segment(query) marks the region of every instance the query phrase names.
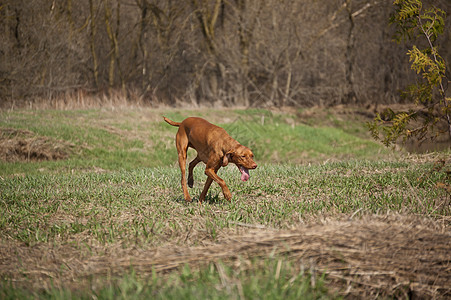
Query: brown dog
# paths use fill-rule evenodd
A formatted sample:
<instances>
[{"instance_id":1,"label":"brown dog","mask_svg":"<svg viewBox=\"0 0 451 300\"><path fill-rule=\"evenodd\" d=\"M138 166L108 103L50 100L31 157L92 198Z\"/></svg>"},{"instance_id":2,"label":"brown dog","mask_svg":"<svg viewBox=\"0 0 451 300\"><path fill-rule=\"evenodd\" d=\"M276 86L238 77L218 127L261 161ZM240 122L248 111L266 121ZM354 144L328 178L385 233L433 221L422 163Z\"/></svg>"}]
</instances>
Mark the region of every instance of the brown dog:
<instances>
[{"instance_id":1,"label":"brown dog","mask_svg":"<svg viewBox=\"0 0 451 300\"><path fill-rule=\"evenodd\" d=\"M188 147L194 148L197 152L196 158L189 163L188 185L193 188L193 169L201 161L206 164L205 173L208 177L203 190L199 198L200 203L204 200L212 181L217 182L222 189L225 198L230 202L232 196L224 180L217 175L217 171L223 166L227 166L230 161L237 166L241 173L241 181L247 181L250 177L248 169L255 169L257 166L253 159L253 154L250 149L240 144L228 135L226 131L222 128L212 124L202 118L190 117L181 122L175 122L164 117L164 120L171 125L179 127L176 137L176 145L178 153L178 159L181 172L181 183L184 195L185 201L192 201L188 192L186 179L185 175L187 154Z\"/></svg>"}]
</instances>

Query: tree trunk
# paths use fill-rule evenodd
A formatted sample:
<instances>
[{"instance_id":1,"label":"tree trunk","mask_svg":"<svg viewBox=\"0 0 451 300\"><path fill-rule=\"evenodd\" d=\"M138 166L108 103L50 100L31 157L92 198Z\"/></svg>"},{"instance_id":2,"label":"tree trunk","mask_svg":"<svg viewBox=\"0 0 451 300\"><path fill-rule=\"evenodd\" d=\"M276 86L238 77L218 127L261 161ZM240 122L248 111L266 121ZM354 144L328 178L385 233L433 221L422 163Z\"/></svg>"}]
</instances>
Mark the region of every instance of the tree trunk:
<instances>
[{"instance_id":1,"label":"tree trunk","mask_svg":"<svg viewBox=\"0 0 451 300\"><path fill-rule=\"evenodd\" d=\"M245 15L246 13L246 0L238 0L239 20L239 37L241 61L240 72L240 96L237 100L237 104L241 106L249 106L249 100L247 87L248 85L249 63L249 36L247 32L248 28L247 28Z\"/></svg>"},{"instance_id":2,"label":"tree trunk","mask_svg":"<svg viewBox=\"0 0 451 300\"><path fill-rule=\"evenodd\" d=\"M90 46L93 63L93 74L95 86L96 89L100 88L99 87L99 77L98 64L98 60L96 52L96 44L95 46L96 39L96 21L95 17L96 13L94 7L93 0L89 0L90 18Z\"/></svg>"},{"instance_id":3,"label":"tree trunk","mask_svg":"<svg viewBox=\"0 0 451 300\"><path fill-rule=\"evenodd\" d=\"M354 77L353 70L355 59L355 55L354 51L355 43L354 30L355 26L354 17L352 11L352 0L346 0L346 10L348 15L349 23L349 28L347 38L347 44L345 57L346 57L345 63L346 67L345 72L346 84L346 88L344 97L343 102L346 104L354 104L357 102L356 95L354 88Z\"/></svg>"}]
</instances>

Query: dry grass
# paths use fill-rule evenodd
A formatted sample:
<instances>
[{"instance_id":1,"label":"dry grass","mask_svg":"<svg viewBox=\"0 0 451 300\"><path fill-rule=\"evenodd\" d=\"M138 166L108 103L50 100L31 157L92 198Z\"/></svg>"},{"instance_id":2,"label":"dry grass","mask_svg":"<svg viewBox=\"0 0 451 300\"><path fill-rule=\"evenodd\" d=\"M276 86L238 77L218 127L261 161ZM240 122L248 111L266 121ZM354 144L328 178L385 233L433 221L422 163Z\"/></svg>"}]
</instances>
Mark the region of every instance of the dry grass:
<instances>
[{"instance_id":1,"label":"dry grass","mask_svg":"<svg viewBox=\"0 0 451 300\"><path fill-rule=\"evenodd\" d=\"M135 106L145 106L152 102L154 103L158 103L158 101L144 101L143 97L138 93L131 90L125 94L119 90L111 90L108 92L103 92L93 93L82 89L71 92L70 91L48 98L34 98L31 100L8 101L0 104L0 108L9 110L20 109L53 109L62 110L85 109L101 108L114 109L129 108Z\"/></svg>"},{"instance_id":2,"label":"dry grass","mask_svg":"<svg viewBox=\"0 0 451 300\"><path fill-rule=\"evenodd\" d=\"M178 269L186 264L195 267L203 266L211 262L224 261L243 271L250 265L249 259L275 257L286 259L318 276L324 272L330 289L350 298L374 298L384 296L431 298L446 298L451 296L451 269L451 243L448 217L435 221L419 217L389 214L382 216L367 216L358 220L330 221L283 231L263 229L247 224L238 224L236 232L222 232L218 243L195 247L185 247L168 244L155 248L123 248L120 243L107 247L85 241L86 249L77 249L69 243L64 245L42 244L32 247L5 241L0 246L0 274L12 278L17 285L33 282L36 287L49 287L52 281L54 285L72 288L79 288L87 283L87 279L94 275L98 278L121 274L131 267L142 276L147 276L155 272L162 274Z\"/></svg>"},{"instance_id":3,"label":"dry grass","mask_svg":"<svg viewBox=\"0 0 451 300\"><path fill-rule=\"evenodd\" d=\"M20 161L31 161L52 160L67 159L74 145L64 141L59 141L48 137L38 136L31 131L9 128L0 128L0 160L9 162Z\"/></svg>"}]
</instances>

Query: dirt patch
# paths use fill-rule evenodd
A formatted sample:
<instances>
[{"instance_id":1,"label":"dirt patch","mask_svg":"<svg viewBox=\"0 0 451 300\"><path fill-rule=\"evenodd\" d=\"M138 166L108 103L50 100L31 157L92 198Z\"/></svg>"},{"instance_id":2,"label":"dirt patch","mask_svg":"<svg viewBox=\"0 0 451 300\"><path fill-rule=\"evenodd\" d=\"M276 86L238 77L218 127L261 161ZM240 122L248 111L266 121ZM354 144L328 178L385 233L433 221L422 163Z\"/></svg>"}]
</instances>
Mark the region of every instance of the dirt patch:
<instances>
[{"instance_id":1,"label":"dirt patch","mask_svg":"<svg viewBox=\"0 0 451 300\"><path fill-rule=\"evenodd\" d=\"M139 274L145 276L156 272L161 275L178 270L186 264L195 267L221 260L242 270L248 267L246 261L250 258L265 258L277 256L289 260L300 269L305 268L317 276L324 274L331 290L349 298L375 298L379 297L416 298L444 298L451 297L451 268L451 236L448 229L449 219L438 221L411 216L389 215L385 216L367 216L359 220L332 221L321 224L308 225L285 231L243 227L244 231L239 234L222 233L218 243L200 247L185 247L173 245L166 245L156 248L135 247L125 248L119 244L104 246L93 243L89 244L89 251L82 251L71 243L60 245L52 243L44 243L31 247L12 241L0 240L0 277L11 278L15 285L39 288L47 287L51 284L68 288L77 288L89 278L106 278L112 275L120 275L132 268Z\"/></svg>"},{"instance_id":2,"label":"dirt patch","mask_svg":"<svg viewBox=\"0 0 451 300\"><path fill-rule=\"evenodd\" d=\"M66 159L70 154L74 146L67 142L57 140L42 136L38 136L31 131L8 128L0 128L0 160L9 162L22 161L40 161Z\"/></svg>"}]
</instances>

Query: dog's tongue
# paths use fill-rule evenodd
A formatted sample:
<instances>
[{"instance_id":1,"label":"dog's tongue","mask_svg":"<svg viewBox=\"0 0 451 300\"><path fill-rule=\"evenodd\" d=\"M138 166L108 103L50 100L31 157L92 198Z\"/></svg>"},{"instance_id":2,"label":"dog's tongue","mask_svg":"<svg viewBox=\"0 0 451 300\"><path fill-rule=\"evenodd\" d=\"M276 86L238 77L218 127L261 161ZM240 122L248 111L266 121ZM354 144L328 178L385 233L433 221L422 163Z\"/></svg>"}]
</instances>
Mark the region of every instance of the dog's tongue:
<instances>
[{"instance_id":1,"label":"dog's tongue","mask_svg":"<svg viewBox=\"0 0 451 300\"><path fill-rule=\"evenodd\" d=\"M242 175L241 176L241 180L243 181L247 181L250 177L248 169L242 166L239 166L239 169Z\"/></svg>"}]
</instances>

